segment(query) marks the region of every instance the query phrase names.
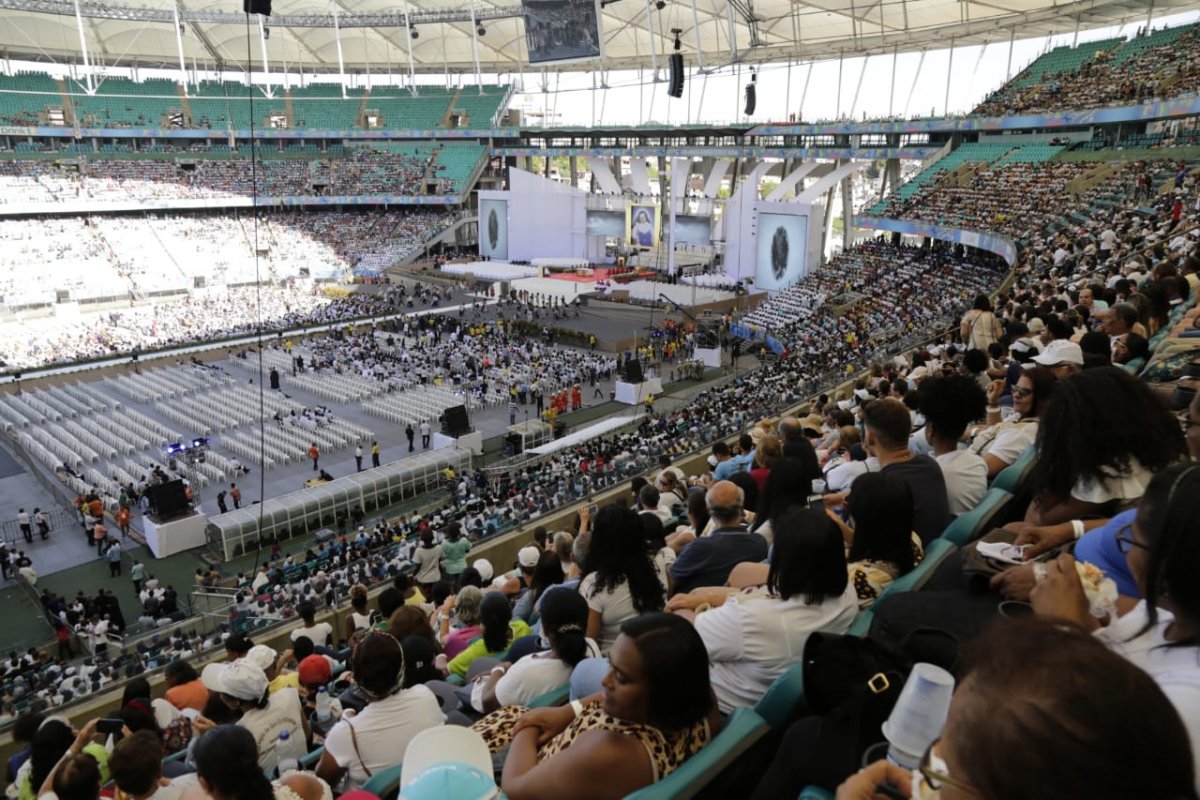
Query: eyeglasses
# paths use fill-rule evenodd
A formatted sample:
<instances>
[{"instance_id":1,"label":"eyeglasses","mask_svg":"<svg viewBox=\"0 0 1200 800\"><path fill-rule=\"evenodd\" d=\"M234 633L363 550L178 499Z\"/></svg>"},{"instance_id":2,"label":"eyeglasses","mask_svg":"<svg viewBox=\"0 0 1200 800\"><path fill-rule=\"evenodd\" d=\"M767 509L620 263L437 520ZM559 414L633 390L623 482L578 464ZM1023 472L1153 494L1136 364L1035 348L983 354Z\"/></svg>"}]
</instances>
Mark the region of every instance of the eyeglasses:
<instances>
[{"instance_id":1,"label":"eyeglasses","mask_svg":"<svg viewBox=\"0 0 1200 800\"><path fill-rule=\"evenodd\" d=\"M939 791L944 787L948 787L969 795L979 797L979 792L968 784L958 780L949 775L947 765L943 759L933 753L933 748L940 742L940 738L933 742L925 752L918 770L931 790Z\"/></svg>"},{"instance_id":2,"label":"eyeglasses","mask_svg":"<svg viewBox=\"0 0 1200 800\"><path fill-rule=\"evenodd\" d=\"M1134 548L1149 550L1149 546L1134 539L1132 535L1132 524L1127 524L1118 531L1115 537L1118 549L1121 553L1128 554Z\"/></svg>"},{"instance_id":3,"label":"eyeglasses","mask_svg":"<svg viewBox=\"0 0 1200 800\"><path fill-rule=\"evenodd\" d=\"M1012 388L1012 393L1015 397L1019 397L1023 398L1033 395L1033 389L1019 386L1015 384Z\"/></svg>"}]
</instances>

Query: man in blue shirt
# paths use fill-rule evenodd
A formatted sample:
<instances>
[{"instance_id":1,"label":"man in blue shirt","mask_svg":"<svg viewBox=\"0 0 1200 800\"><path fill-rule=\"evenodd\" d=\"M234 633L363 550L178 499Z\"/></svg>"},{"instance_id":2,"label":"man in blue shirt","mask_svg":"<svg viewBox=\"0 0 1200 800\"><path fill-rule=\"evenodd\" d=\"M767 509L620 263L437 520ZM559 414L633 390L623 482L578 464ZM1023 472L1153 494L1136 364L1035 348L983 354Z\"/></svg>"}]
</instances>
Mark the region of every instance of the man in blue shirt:
<instances>
[{"instance_id":1,"label":"man in blue shirt","mask_svg":"<svg viewBox=\"0 0 1200 800\"><path fill-rule=\"evenodd\" d=\"M739 452L727 460L719 463L714 472L714 478L719 481L728 479L738 472L749 471L753 460L754 451L752 438L747 434L743 433L739 438L738 447Z\"/></svg>"},{"instance_id":2,"label":"man in blue shirt","mask_svg":"<svg viewBox=\"0 0 1200 800\"><path fill-rule=\"evenodd\" d=\"M759 534L750 532L743 523L744 490L729 481L717 481L706 493L706 504L715 527L710 535L695 539L684 548L670 568L668 575L671 594L690 591L698 587L725 585L733 568L743 561L762 561L767 557L768 545L765 538Z\"/></svg>"}]
</instances>

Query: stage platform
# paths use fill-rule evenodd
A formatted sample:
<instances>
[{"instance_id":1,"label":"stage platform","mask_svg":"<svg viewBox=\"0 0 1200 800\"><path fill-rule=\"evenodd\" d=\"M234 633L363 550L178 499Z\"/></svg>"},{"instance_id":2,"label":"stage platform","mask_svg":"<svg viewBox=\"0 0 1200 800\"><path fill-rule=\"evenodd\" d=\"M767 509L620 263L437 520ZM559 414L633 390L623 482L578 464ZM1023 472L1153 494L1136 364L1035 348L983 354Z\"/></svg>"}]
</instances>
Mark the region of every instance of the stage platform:
<instances>
[{"instance_id":1,"label":"stage platform","mask_svg":"<svg viewBox=\"0 0 1200 800\"><path fill-rule=\"evenodd\" d=\"M202 547L205 543L205 528L207 521L207 515L196 510L187 515L164 522L156 522L153 515L146 515L142 520L143 533L148 547L156 558L162 558L194 548Z\"/></svg>"}]
</instances>

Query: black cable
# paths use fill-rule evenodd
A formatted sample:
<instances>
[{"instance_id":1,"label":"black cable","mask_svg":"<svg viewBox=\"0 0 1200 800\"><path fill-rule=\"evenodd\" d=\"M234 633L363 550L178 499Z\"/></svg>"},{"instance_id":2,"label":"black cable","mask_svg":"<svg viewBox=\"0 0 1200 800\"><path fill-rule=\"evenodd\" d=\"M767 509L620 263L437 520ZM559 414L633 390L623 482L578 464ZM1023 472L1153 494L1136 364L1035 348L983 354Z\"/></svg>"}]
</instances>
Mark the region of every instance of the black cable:
<instances>
[{"instance_id":1,"label":"black cable","mask_svg":"<svg viewBox=\"0 0 1200 800\"><path fill-rule=\"evenodd\" d=\"M257 324L256 328L258 356L259 425L259 506L256 557L252 574L257 571L263 547L263 532L265 516L265 410L263 323L261 300L261 280L259 246L259 220L260 210L258 205L257 166L259 156L258 141L255 135L254 110L254 88L252 78L248 89L251 160L253 229L254 234L255 294ZM251 15L246 13L246 31L248 76L252 75Z\"/></svg>"}]
</instances>

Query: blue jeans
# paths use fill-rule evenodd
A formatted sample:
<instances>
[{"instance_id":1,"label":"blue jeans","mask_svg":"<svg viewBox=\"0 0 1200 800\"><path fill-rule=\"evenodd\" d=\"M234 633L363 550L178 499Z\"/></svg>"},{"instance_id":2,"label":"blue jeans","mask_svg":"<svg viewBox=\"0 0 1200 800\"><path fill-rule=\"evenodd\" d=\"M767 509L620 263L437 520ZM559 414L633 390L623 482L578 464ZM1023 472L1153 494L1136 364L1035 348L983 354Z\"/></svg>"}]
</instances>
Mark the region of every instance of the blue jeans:
<instances>
[{"instance_id":1,"label":"blue jeans","mask_svg":"<svg viewBox=\"0 0 1200 800\"><path fill-rule=\"evenodd\" d=\"M586 658L576 665L572 673L570 683L570 700L580 700L601 691L601 682L610 669L607 657Z\"/></svg>"}]
</instances>

